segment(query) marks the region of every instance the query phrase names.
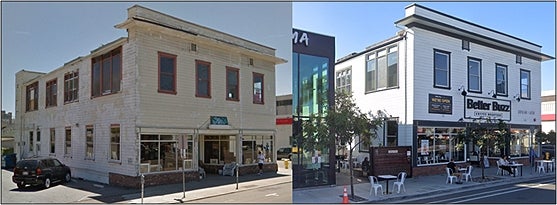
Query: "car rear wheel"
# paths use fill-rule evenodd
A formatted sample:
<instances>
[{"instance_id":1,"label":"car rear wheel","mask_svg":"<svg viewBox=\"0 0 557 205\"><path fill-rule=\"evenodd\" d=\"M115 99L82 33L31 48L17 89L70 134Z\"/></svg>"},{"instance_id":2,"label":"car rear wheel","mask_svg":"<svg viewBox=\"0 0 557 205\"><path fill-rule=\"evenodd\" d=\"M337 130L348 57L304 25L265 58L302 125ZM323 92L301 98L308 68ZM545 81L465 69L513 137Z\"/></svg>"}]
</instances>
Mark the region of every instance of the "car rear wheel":
<instances>
[{"instance_id":1,"label":"car rear wheel","mask_svg":"<svg viewBox=\"0 0 557 205\"><path fill-rule=\"evenodd\" d=\"M19 182L21 183L17 183L17 187L21 189L24 188L25 188L25 186L24 182Z\"/></svg>"},{"instance_id":2,"label":"car rear wheel","mask_svg":"<svg viewBox=\"0 0 557 205\"><path fill-rule=\"evenodd\" d=\"M71 180L71 173L69 172L67 173L66 174L64 180L66 183L70 182Z\"/></svg>"},{"instance_id":3,"label":"car rear wheel","mask_svg":"<svg viewBox=\"0 0 557 205\"><path fill-rule=\"evenodd\" d=\"M48 189L50 187L51 183L51 181L49 177L48 177L44 179L44 185L43 183L44 187L44 188Z\"/></svg>"}]
</instances>

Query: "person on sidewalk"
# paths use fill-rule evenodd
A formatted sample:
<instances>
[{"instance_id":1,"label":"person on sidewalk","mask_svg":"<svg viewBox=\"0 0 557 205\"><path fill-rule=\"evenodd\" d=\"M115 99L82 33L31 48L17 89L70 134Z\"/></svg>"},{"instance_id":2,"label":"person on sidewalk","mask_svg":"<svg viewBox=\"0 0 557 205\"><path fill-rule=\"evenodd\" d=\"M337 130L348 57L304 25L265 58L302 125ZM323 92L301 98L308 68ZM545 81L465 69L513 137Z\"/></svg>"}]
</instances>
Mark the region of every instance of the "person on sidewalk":
<instances>
[{"instance_id":1,"label":"person on sidewalk","mask_svg":"<svg viewBox=\"0 0 557 205\"><path fill-rule=\"evenodd\" d=\"M458 180L458 182L461 182L461 174L458 170L458 168L454 162L454 160L452 157L450 161L447 165L447 168L450 168L452 172L451 171L452 176L456 176Z\"/></svg>"},{"instance_id":2,"label":"person on sidewalk","mask_svg":"<svg viewBox=\"0 0 557 205\"><path fill-rule=\"evenodd\" d=\"M510 175L514 175L514 174L511 167L510 168L509 163L507 159L508 159L508 156L504 155L503 157L499 159L499 164L501 169L506 170Z\"/></svg>"},{"instance_id":3,"label":"person on sidewalk","mask_svg":"<svg viewBox=\"0 0 557 205\"><path fill-rule=\"evenodd\" d=\"M258 163L259 171L258 175L261 175L263 172L263 165L265 158L264 154L260 151L259 152L257 158L258 159Z\"/></svg>"},{"instance_id":4,"label":"person on sidewalk","mask_svg":"<svg viewBox=\"0 0 557 205\"><path fill-rule=\"evenodd\" d=\"M362 171L367 174L368 170L369 172L370 164L368 158L369 157L365 157L362 163Z\"/></svg>"}]
</instances>

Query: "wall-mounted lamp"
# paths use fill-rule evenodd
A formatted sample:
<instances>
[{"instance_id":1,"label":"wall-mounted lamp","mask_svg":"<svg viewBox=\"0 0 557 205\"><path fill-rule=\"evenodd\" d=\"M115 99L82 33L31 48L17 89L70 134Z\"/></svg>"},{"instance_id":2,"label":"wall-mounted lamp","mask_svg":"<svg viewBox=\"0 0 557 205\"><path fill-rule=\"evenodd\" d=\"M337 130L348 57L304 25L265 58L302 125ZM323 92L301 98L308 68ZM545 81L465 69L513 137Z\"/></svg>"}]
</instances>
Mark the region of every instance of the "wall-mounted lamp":
<instances>
[{"instance_id":1,"label":"wall-mounted lamp","mask_svg":"<svg viewBox=\"0 0 557 205\"><path fill-rule=\"evenodd\" d=\"M519 94L517 94L512 97L518 102L520 102L521 98L520 98Z\"/></svg>"},{"instance_id":2,"label":"wall-mounted lamp","mask_svg":"<svg viewBox=\"0 0 557 205\"><path fill-rule=\"evenodd\" d=\"M466 93L464 86L462 84L458 90L459 91L461 91L461 95L466 96L467 95L467 91Z\"/></svg>"},{"instance_id":3,"label":"wall-mounted lamp","mask_svg":"<svg viewBox=\"0 0 557 205\"><path fill-rule=\"evenodd\" d=\"M497 95L496 95L494 90L492 90L487 94L490 95L493 97L491 98L497 98Z\"/></svg>"}]
</instances>

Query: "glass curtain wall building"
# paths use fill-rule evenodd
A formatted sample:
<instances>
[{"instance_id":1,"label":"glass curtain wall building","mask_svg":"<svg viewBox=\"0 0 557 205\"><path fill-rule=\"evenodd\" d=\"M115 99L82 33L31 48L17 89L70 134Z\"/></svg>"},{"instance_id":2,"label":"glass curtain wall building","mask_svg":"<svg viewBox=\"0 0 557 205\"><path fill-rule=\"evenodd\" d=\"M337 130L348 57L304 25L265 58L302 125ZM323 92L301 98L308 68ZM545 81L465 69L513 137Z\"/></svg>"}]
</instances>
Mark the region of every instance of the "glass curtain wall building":
<instances>
[{"instance_id":1,"label":"glass curtain wall building","mask_svg":"<svg viewBox=\"0 0 557 205\"><path fill-rule=\"evenodd\" d=\"M334 72L335 42L334 37L326 36L305 31L293 29L293 55L292 60L293 66L293 135L295 139L293 143L294 146L292 160L294 171L294 182L293 187L295 188L335 184L335 148L334 143L328 146L328 149L318 150L306 150L303 146L303 142L308 133L305 133L300 125L303 120L307 120L310 115L319 115L323 116L334 103Z\"/></svg>"}]
</instances>

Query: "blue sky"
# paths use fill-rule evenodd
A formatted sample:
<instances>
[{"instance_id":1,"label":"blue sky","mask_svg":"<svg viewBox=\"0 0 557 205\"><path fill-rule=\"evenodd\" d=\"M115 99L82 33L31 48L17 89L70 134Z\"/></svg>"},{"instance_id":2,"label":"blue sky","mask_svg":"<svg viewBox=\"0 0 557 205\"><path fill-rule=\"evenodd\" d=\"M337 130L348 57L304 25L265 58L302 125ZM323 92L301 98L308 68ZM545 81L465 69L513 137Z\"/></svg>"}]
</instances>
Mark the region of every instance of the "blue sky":
<instances>
[{"instance_id":1,"label":"blue sky","mask_svg":"<svg viewBox=\"0 0 557 205\"><path fill-rule=\"evenodd\" d=\"M412 2L334 2L326 3L298 2L293 4L293 27L300 29L335 37L336 45L336 60L353 52L361 52L368 46L394 36L399 29L395 27L394 22L403 18L405 14L404 9ZM542 53L555 57L555 2L499 2L495 3L479 2L417 2L421 5L458 18L517 37L542 46ZM542 62L542 90L555 90L555 60Z\"/></svg>"},{"instance_id":2,"label":"blue sky","mask_svg":"<svg viewBox=\"0 0 557 205\"><path fill-rule=\"evenodd\" d=\"M394 22L404 17L404 10L411 2L326 2L261 3L146 3L142 2L137 4L192 22L276 48L278 57L291 60L291 27L332 36L336 38L336 59L353 52L359 52L368 46L393 36L399 30L394 26ZM24 3L2 2L2 109L13 113L15 109L15 73L23 69L44 72L48 72L79 56L84 56L101 45L126 35L125 31L113 27L127 18L127 9L136 3L129 2L105 3L40 3L30 2ZM439 3L418 2L423 6L541 45L544 53L555 57L555 2L500 2L496 3L476 2ZM277 95L292 93L290 63L277 66ZM555 90L555 60L542 63L542 90Z\"/></svg>"}]
</instances>

